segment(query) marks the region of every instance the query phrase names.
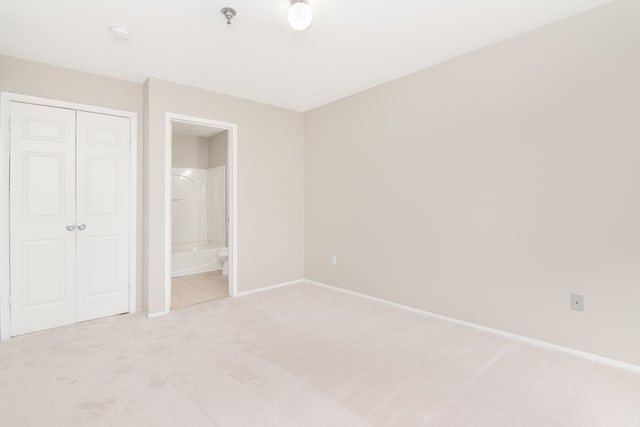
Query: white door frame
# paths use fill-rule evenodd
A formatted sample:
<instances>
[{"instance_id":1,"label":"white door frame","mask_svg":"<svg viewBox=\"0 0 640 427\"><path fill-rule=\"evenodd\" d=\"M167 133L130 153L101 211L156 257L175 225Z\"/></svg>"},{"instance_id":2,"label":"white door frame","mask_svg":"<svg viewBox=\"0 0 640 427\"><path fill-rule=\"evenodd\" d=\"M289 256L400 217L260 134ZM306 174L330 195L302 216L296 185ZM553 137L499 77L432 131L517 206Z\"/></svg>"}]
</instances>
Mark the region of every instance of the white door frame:
<instances>
[{"instance_id":1,"label":"white door frame","mask_svg":"<svg viewBox=\"0 0 640 427\"><path fill-rule=\"evenodd\" d=\"M10 141L9 123L10 119L10 102L17 102L118 116L130 119L130 157L131 179L129 241L129 311L133 314L136 310L136 291L137 287L136 278L137 222L137 113L45 98L18 94L7 92L0 92L0 99L0 339L10 338L11 329L10 304L10 249L9 238L10 234L9 193Z\"/></svg>"},{"instance_id":2,"label":"white door frame","mask_svg":"<svg viewBox=\"0 0 640 427\"><path fill-rule=\"evenodd\" d=\"M229 259L229 297L237 297L237 281L238 251L237 238L238 234L237 223L237 124L213 120L176 113L165 112L165 175L164 179L165 189L164 193L165 203L165 228L164 232L165 268L164 274L165 306L165 313L170 312L171 302L171 274L172 252L172 205L171 201L172 185L172 122L179 122L228 130L227 177L227 190L229 217L228 231Z\"/></svg>"}]
</instances>

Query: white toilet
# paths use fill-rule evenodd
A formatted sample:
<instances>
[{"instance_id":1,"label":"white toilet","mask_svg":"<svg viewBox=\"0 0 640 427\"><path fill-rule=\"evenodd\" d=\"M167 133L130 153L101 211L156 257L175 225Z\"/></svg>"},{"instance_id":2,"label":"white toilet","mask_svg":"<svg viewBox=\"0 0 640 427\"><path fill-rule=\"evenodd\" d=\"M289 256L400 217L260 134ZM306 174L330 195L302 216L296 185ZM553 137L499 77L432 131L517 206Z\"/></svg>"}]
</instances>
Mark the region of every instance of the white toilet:
<instances>
[{"instance_id":1,"label":"white toilet","mask_svg":"<svg viewBox=\"0 0 640 427\"><path fill-rule=\"evenodd\" d=\"M228 273L228 266L229 252L228 248L222 248L218 249L216 254L218 259L222 265L222 275L227 277Z\"/></svg>"}]
</instances>

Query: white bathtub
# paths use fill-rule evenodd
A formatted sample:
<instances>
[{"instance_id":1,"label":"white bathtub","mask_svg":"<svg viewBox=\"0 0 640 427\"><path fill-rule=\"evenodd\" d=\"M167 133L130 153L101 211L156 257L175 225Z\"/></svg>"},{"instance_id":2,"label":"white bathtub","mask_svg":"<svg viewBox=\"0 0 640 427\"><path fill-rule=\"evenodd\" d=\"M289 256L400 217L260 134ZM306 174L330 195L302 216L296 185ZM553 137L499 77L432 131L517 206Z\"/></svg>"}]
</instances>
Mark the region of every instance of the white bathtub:
<instances>
[{"instance_id":1,"label":"white bathtub","mask_svg":"<svg viewBox=\"0 0 640 427\"><path fill-rule=\"evenodd\" d=\"M211 241L179 243L172 245L172 277L218 270L222 269L222 264L218 261L217 254L217 250L225 247L225 244Z\"/></svg>"}]
</instances>

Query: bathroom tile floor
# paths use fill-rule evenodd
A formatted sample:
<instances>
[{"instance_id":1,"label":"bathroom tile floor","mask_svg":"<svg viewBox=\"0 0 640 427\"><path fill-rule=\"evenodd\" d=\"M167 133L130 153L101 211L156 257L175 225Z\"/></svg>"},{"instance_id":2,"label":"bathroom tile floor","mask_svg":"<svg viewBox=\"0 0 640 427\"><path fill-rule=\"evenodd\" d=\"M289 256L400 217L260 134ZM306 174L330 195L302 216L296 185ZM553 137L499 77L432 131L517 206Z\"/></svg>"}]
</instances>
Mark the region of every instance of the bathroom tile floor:
<instances>
[{"instance_id":1,"label":"bathroom tile floor","mask_svg":"<svg viewBox=\"0 0 640 427\"><path fill-rule=\"evenodd\" d=\"M223 276L220 270L216 271L176 277L172 278L172 297L171 310L176 309L195 304L226 297L228 296L228 281L227 276Z\"/></svg>"}]
</instances>

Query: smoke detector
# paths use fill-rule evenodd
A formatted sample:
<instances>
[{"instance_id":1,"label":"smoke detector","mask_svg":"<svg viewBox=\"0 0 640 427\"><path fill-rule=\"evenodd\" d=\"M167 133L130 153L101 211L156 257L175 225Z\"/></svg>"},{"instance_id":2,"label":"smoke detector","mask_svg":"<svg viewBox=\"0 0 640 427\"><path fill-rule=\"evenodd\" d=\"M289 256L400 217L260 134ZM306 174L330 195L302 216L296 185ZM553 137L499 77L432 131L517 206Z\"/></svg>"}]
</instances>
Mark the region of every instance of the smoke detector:
<instances>
[{"instance_id":1,"label":"smoke detector","mask_svg":"<svg viewBox=\"0 0 640 427\"><path fill-rule=\"evenodd\" d=\"M109 27L109 31L111 35L115 38L119 40L126 41L130 39L130 34L129 30L125 27L120 25L113 25Z\"/></svg>"}]
</instances>

